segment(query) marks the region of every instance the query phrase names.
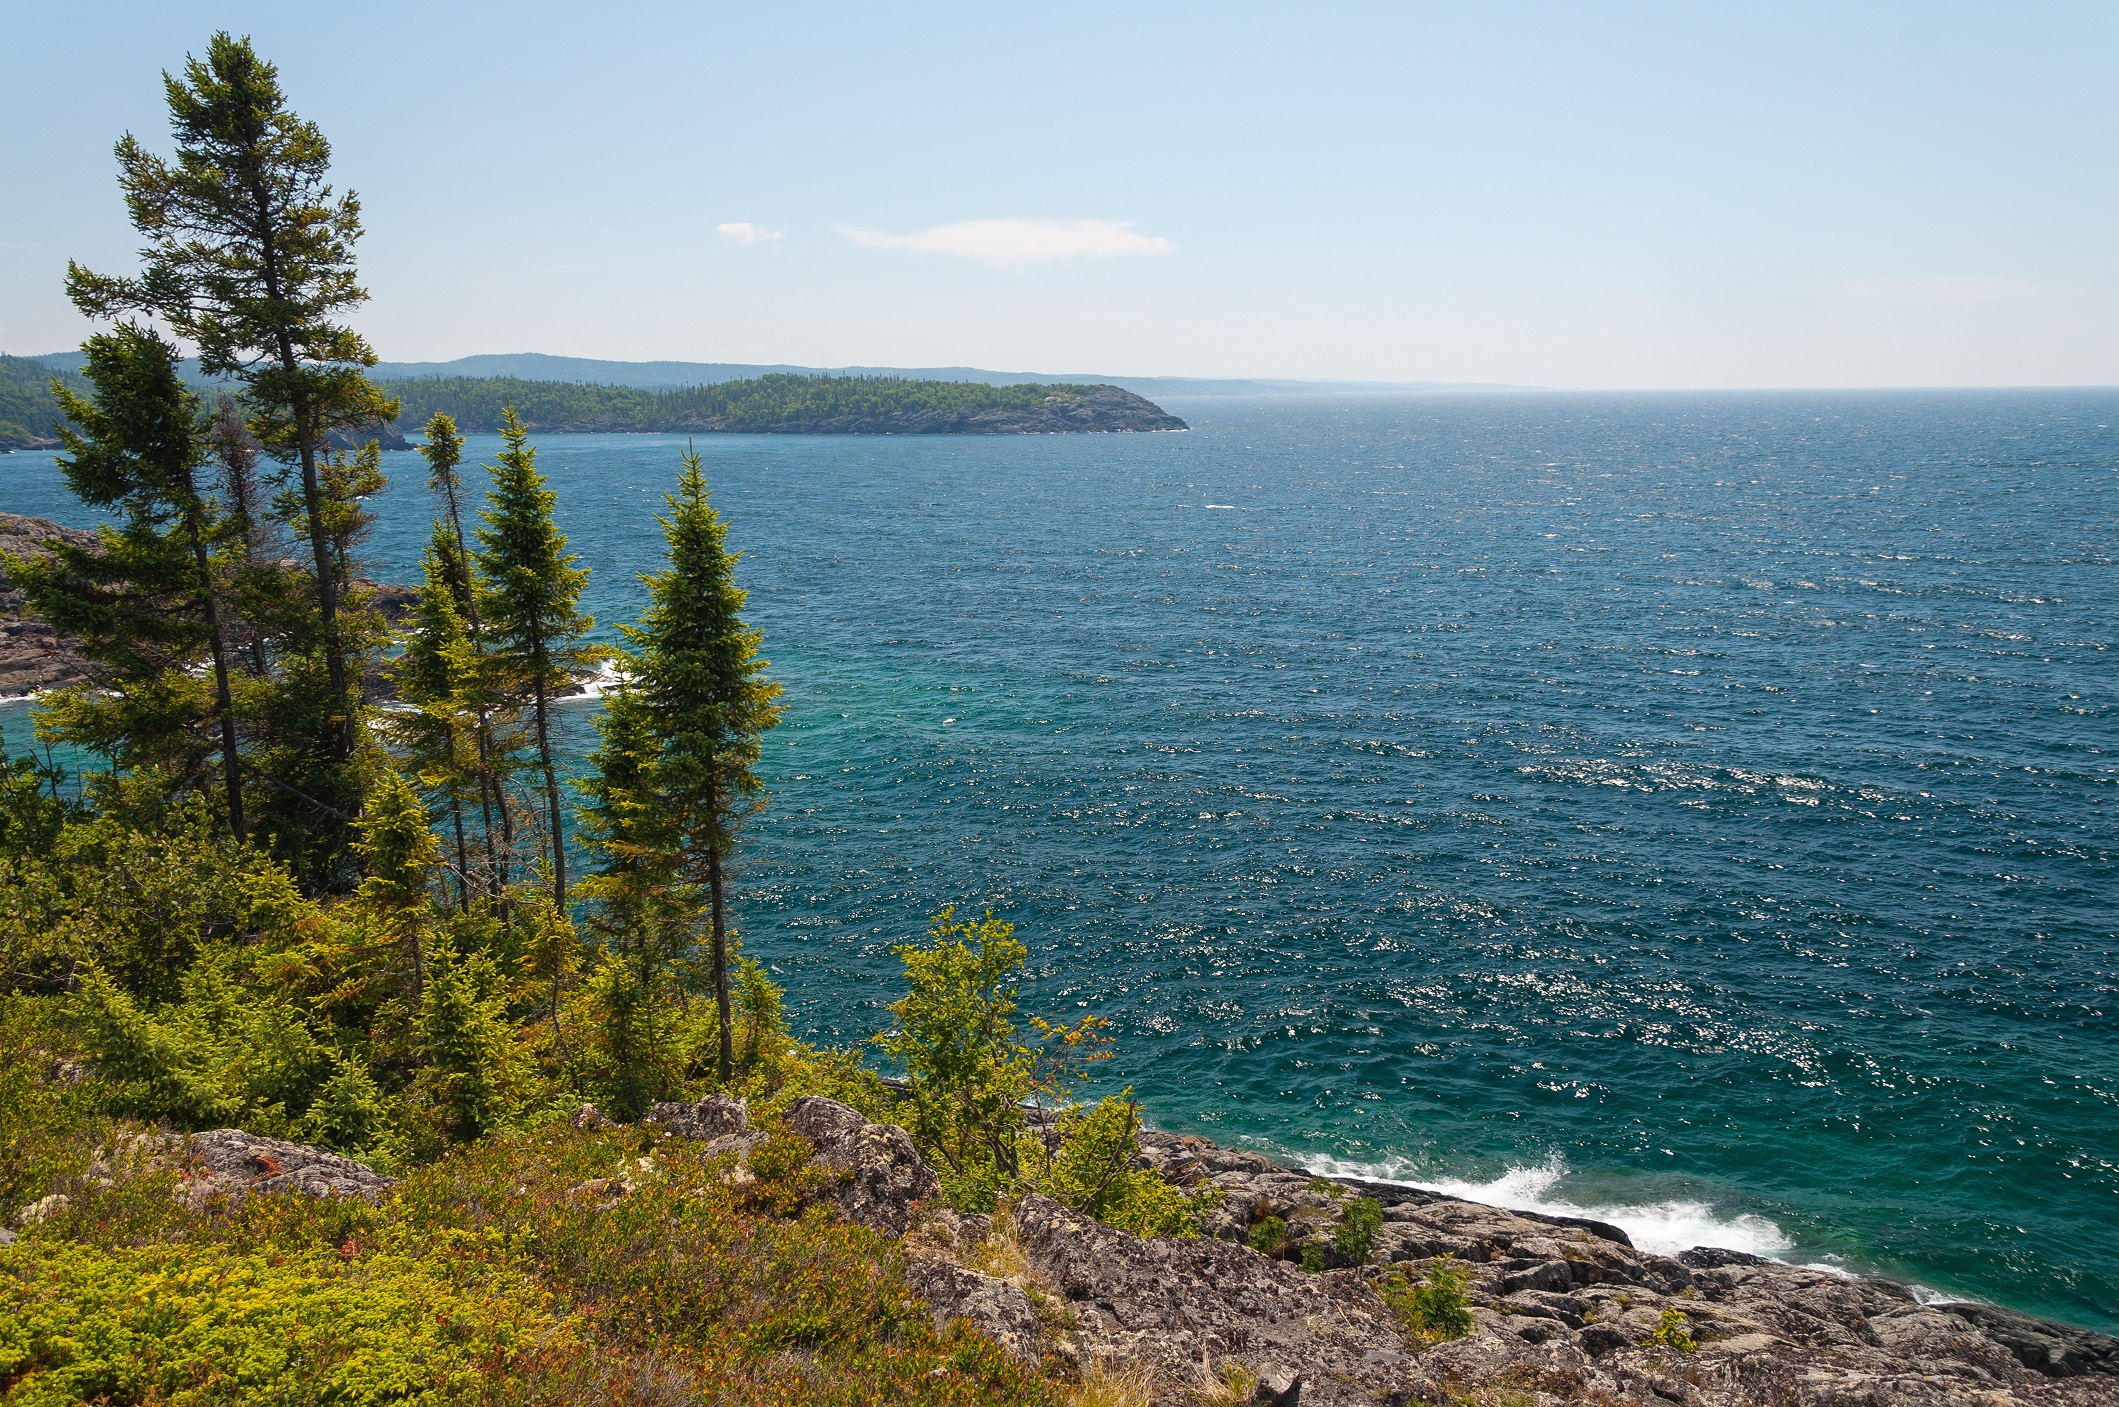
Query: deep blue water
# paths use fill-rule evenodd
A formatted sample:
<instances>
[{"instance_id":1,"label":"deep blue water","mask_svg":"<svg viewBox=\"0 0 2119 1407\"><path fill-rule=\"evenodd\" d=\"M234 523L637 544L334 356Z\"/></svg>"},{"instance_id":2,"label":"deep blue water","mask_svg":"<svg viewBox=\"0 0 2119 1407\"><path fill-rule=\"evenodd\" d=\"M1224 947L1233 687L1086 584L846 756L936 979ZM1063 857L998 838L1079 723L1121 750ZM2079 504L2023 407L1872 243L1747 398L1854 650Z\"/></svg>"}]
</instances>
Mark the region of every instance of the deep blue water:
<instances>
[{"instance_id":1,"label":"deep blue water","mask_svg":"<svg viewBox=\"0 0 2119 1407\"><path fill-rule=\"evenodd\" d=\"M767 750L773 803L751 832L742 873L744 941L780 973L798 1026L833 1041L876 1031L897 988L891 951L947 902L1011 917L1035 954L1034 1006L1114 1018L1123 1054L1111 1069L1160 1123L1515 1203L1593 1208L1657 1247L1706 1241L1884 1273L2090 1325L2119 1328L2119 432L2119 392L1173 400L1191 434L993 439L708 437L699 441L790 710ZM631 613L661 544L649 516L676 470L677 438L551 437L540 450L603 621ZM391 455L377 566L403 580L426 530L422 464ZM0 507L79 521L44 457L0 457Z\"/></svg>"}]
</instances>

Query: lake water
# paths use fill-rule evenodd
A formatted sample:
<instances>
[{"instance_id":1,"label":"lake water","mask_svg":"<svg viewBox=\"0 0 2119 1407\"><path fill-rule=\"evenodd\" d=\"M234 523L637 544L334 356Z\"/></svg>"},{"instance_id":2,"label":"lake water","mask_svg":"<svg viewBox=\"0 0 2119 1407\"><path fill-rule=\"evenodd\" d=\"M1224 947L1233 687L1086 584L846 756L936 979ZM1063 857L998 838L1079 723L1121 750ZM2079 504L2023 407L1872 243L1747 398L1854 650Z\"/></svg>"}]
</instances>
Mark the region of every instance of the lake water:
<instances>
[{"instance_id":1,"label":"lake water","mask_svg":"<svg viewBox=\"0 0 2119 1407\"><path fill-rule=\"evenodd\" d=\"M1122 1056L1108 1069L1162 1126L1511 1204L1589 1211L1664 1249L1702 1241L1868 1271L2112 1330L2119 1320L2119 393L1656 395L1172 400L1191 434L990 439L705 437L699 444L790 708L766 752L773 803L750 832L740 874L744 940L784 981L796 1026L831 1042L877 1031L898 988L891 950L946 902L1010 917L1035 954L1031 1008L1113 1018ZM637 609L681 438L549 437L539 453L604 623ZM419 460L390 455L378 573L407 580L428 523ZM0 457L0 507L79 522L46 457ZM10 742L27 728L20 707L0 711ZM594 704L571 705L577 746Z\"/></svg>"}]
</instances>

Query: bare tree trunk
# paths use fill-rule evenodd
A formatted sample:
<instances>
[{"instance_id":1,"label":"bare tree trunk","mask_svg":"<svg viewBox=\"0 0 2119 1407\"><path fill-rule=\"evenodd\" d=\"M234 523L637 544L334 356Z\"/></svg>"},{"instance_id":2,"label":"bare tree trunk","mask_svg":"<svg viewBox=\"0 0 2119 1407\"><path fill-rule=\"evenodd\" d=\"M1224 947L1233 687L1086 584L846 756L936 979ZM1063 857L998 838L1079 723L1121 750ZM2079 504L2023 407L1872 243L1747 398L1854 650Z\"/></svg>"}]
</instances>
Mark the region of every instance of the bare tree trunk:
<instances>
[{"instance_id":1,"label":"bare tree trunk","mask_svg":"<svg viewBox=\"0 0 2119 1407\"><path fill-rule=\"evenodd\" d=\"M548 734L548 702L542 672L536 679L534 697L538 747L547 797L554 876L554 902L561 915L565 914L567 884L559 792Z\"/></svg>"},{"instance_id":2,"label":"bare tree trunk","mask_svg":"<svg viewBox=\"0 0 2119 1407\"><path fill-rule=\"evenodd\" d=\"M247 839L240 774L240 762L227 659L227 649L206 547L199 528L195 495L185 510L186 526L199 574L202 599L208 621L217 692L216 706L220 727L224 779L231 832L238 843Z\"/></svg>"},{"instance_id":3,"label":"bare tree trunk","mask_svg":"<svg viewBox=\"0 0 2119 1407\"><path fill-rule=\"evenodd\" d=\"M452 718L448 737L445 758L450 774L449 801L457 861L456 868L460 909L467 912L469 905L469 879L466 840L459 789L460 785L456 753L456 738Z\"/></svg>"},{"instance_id":4,"label":"bare tree trunk","mask_svg":"<svg viewBox=\"0 0 2119 1407\"><path fill-rule=\"evenodd\" d=\"M733 1044L722 870L720 845L710 844L707 851L712 932L712 972L719 1022L719 1077L724 1086L731 1080L733 1060Z\"/></svg>"}]
</instances>

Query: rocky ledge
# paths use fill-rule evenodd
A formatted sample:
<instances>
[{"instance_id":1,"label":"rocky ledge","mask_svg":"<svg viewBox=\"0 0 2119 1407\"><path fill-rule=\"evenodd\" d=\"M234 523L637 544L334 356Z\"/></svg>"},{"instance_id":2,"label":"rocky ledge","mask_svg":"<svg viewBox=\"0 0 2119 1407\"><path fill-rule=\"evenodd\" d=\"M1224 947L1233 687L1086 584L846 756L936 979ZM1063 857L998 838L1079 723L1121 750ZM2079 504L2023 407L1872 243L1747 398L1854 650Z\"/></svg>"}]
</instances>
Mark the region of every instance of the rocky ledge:
<instances>
[{"instance_id":1,"label":"rocky ledge","mask_svg":"<svg viewBox=\"0 0 2119 1407\"><path fill-rule=\"evenodd\" d=\"M1478 1205L1394 1185L1325 1178L1193 1138L1146 1133L1140 1162L1182 1187L1211 1180L1224 1194L1202 1237L1143 1239L1090 1220L1043 1196L1025 1196L1000 1216L959 1215L936 1205L941 1183L901 1129L871 1122L846 1105L815 1097L795 1100L782 1117L813 1146L825 1197L840 1215L901 1239L909 1282L942 1324L963 1319L1029 1362L1057 1358L1127 1376L1157 1404L1231 1402L1221 1368L1240 1363L1258 1404L1538 1407L1590 1402L1605 1407L1941 1407L1945 1404L2119 1404L2119 1340L1983 1305L1926 1306L1891 1281L1840 1277L1726 1250L1696 1249L1673 1258L1641 1252L1611 1225ZM312 1149L224 1130L181 1140L151 1135L134 1153L182 1163L186 1198L286 1190L377 1197L391 1184L354 1162ZM1407 1334L1377 1291L1394 1270L1419 1274L1443 1254L1470 1270L1473 1330L1454 1341L1426 1344ZM1283 1218L1292 1239L1325 1240L1357 1196L1374 1196L1385 1209L1369 1263L1308 1271L1239 1243L1266 1216ZM728 1155L734 1180L761 1139L741 1102L717 1097L651 1109L642 1127ZM1693 1346L1649 1343L1670 1310ZM631 1190L623 1178L578 1190L609 1206ZM609 1123L586 1107L577 1126Z\"/></svg>"},{"instance_id":2,"label":"rocky ledge","mask_svg":"<svg viewBox=\"0 0 2119 1407\"><path fill-rule=\"evenodd\" d=\"M90 665L78 652L79 641L57 633L43 618L28 608L22 594L0 569L0 701L22 698L50 689L87 682L91 678ZM77 547L96 549L99 540L92 531L65 527L47 519L0 512L0 554L35 558L48 555L47 543L55 539ZM392 629L402 627L418 605L415 588L355 578L353 586L373 594L373 604ZM382 671L383 660L373 660L365 690L369 700L387 700L395 695Z\"/></svg>"},{"instance_id":3,"label":"rocky ledge","mask_svg":"<svg viewBox=\"0 0 2119 1407\"><path fill-rule=\"evenodd\" d=\"M75 651L78 642L58 635L41 617L28 610L22 594L0 569L0 699L17 698L46 689L82 682L87 676L87 664ZM46 519L0 512L0 555L40 558L47 555L46 542L55 538L80 547L93 548L98 540L93 532L65 527Z\"/></svg>"}]
</instances>

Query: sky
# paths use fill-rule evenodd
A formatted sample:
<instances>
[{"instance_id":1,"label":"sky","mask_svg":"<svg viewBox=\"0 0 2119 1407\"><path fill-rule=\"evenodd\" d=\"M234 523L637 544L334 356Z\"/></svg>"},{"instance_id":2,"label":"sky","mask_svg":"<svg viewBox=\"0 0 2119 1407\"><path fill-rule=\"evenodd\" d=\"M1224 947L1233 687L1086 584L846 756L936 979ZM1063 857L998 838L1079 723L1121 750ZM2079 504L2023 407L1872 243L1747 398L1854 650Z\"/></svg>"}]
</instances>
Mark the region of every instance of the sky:
<instances>
[{"instance_id":1,"label":"sky","mask_svg":"<svg viewBox=\"0 0 2119 1407\"><path fill-rule=\"evenodd\" d=\"M2119 376L2119 4L1355 5L398 4L72 3L7 7L8 70L0 101L0 351L35 355L76 345L89 329L60 288L67 259L116 273L135 263L110 151L121 132L170 149L159 78L220 28L250 36L334 147L334 180L363 199L362 277L374 300L353 319L387 361L526 351L605 358L994 368L1059 373L1454 381L1592 388L2111 385Z\"/></svg>"}]
</instances>

